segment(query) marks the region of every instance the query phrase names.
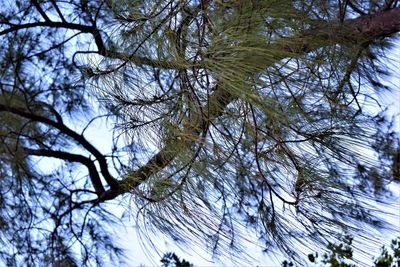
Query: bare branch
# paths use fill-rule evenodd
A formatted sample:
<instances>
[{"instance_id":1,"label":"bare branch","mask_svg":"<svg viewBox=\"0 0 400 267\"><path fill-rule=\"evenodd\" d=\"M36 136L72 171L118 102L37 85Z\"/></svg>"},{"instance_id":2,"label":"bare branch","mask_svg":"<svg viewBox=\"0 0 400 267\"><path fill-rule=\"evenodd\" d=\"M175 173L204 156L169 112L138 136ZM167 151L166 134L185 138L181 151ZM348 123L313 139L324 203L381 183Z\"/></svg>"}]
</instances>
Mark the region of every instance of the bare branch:
<instances>
[{"instance_id":1,"label":"bare branch","mask_svg":"<svg viewBox=\"0 0 400 267\"><path fill-rule=\"evenodd\" d=\"M45 21L49 21L49 22L51 21L47 15L40 6L38 2L36 1L38 0L31 0L32 3L41 15L45 20Z\"/></svg>"},{"instance_id":2,"label":"bare branch","mask_svg":"<svg viewBox=\"0 0 400 267\"><path fill-rule=\"evenodd\" d=\"M47 157L51 157L64 160L71 162L77 162L82 164L86 166L89 172L90 177L94 188L97 194L100 195L104 193L104 188L101 182L101 180L95 165L93 161L90 159L81 155L57 150L40 149L20 148L24 153L30 155Z\"/></svg>"},{"instance_id":3,"label":"bare branch","mask_svg":"<svg viewBox=\"0 0 400 267\"><path fill-rule=\"evenodd\" d=\"M98 150L88 141L81 135L75 132L69 128L61 122L56 122L46 117L41 116L27 111L21 108L11 107L0 103L0 112L9 112L31 120L43 123L53 127L57 129L62 133L74 139L77 143L83 147L93 155L99 163L101 172L105 179L112 189L118 189L119 185L118 181L113 178L109 172L107 163L106 159L102 153Z\"/></svg>"}]
</instances>

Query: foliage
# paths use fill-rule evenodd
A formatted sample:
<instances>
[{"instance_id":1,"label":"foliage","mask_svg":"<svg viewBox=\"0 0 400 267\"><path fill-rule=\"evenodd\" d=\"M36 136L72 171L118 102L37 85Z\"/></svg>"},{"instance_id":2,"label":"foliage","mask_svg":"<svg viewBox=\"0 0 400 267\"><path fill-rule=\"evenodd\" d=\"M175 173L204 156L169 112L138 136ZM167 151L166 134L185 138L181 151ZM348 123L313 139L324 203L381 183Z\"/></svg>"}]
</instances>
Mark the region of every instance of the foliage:
<instances>
[{"instance_id":1,"label":"foliage","mask_svg":"<svg viewBox=\"0 0 400 267\"><path fill-rule=\"evenodd\" d=\"M351 267L358 266L351 263L354 259L353 258L353 251L352 238L346 235L342 237L342 242L338 245L329 243L327 247L328 253L324 253L321 259L318 253L308 254L308 260L315 266L345 267ZM392 239L391 248L390 252L385 246L382 246L381 253L379 256L374 259L373 266L376 267L396 267L400 261L400 245L399 247L400 238ZM290 262L285 260L282 264L282 266L294 266L294 264Z\"/></svg>"},{"instance_id":2,"label":"foliage","mask_svg":"<svg viewBox=\"0 0 400 267\"><path fill-rule=\"evenodd\" d=\"M162 267L189 267L194 266L184 259L180 260L178 256L174 253L168 252L169 253L165 253L162 259L161 258Z\"/></svg>"},{"instance_id":3,"label":"foliage","mask_svg":"<svg viewBox=\"0 0 400 267\"><path fill-rule=\"evenodd\" d=\"M352 235L369 235L371 228L391 228L371 205L375 199L384 203L388 184L399 179L399 137L385 118L384 109L376 96L389 89L379 81L389 74L385 56L400 29L399 1L302 1L251 0L247 1L209 0L32 0L28 1L6 1L0 11L0 265L55 265L66 262L80 266L123 262L123 252L112 237L112 230L123 222L116 207L127 209L146 240L154 233L169 236L179 244L187 242L201 246L218 256L232 251L240 259L244 258L243 242L249 230L254 232L266 251L280 250L297 259L301 250L311 244L324 247L328 240L338 240L343 229ZM109 123L111 141L95 142L100 121Z\"/></svg>"},{"instance_id":4,"label":"foliage","mask_svg":"<svg viewBox=\"0 0 400 267\"><path fill-rule=\"evenodd\" d=\"M316 253L308 254L309 266L351 267L357 266L352 263L353 257L353 246L352 242L353 238L345 234L341 239L342 242L338 245L331 243L330 242L326 248L329 252L322 253L322 257L319 257L320 254ZM373 266L376 267L396 267L400 259L400 237L391 241L391 249L389 250L384 246L382 246L380 255L374 259ZM182 260L174 253L166 253L161 260L164 267L194 266L182 258ZM282 267L296 266L295 264L286 260L282 262Z\"/></svg>"},{"instance_id":5,"label":"foliage","mask_svg":"<svg viewBox=\"0 0 400 267\"><path fill-rule=\"evenodd\" d=\"M338 245L331 243L328 244L327 248L329 252L328 253L324 253L320 262L324 265L330 266L345 267L355 267L355 265L353 264L346 263L346 260L352 260L353 256L352 242L352 238L346 235L343 238L342 242ZM318 252L313 254L309 254L308 257L309 261L316 264L318 257Z\"/></svg>"},{"instance_id":6,"label":"foliage","mask_svg":"<svg viewBox=\"0 0 400 267\"><path fill-rule=\"evenodd\" d=\"M374 258L374 262L375 266L380 267L394 267L399 265L400 261L400 238L399 238L392 240L391 247L390 245L391 251L390 251L384 246L382 246L381 251L381 255L375 259Z\"/></svg>"}]
</instances>

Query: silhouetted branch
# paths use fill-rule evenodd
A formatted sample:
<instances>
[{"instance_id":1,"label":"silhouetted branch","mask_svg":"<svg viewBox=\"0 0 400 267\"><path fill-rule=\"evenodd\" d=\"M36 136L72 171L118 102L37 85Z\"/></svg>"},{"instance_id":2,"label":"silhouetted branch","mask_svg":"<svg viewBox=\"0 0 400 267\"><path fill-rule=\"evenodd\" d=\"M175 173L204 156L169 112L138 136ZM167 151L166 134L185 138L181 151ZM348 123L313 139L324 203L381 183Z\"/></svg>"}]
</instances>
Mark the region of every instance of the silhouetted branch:
<instances>
[{"instance_id":1,"label":"silhouetted branch","mask_svg":"<svg viewBox=\"0 0 400 267\"><path fill-rule=\"evenodd\" d=\"M86 166L89 172L90 177L94 188L97 194L100 195L104 193L104 188L101 182L99 174L94 162L90 159L84 156L67 152L57 150L41 149L20 148L23 152L29 155L48 157L50 157L65 160L71 162L77 162L82 164Z\"/></svg>"},{"instance_id":2,"label":"silhouetted branch","mask_svg":"<svg viewBox=\"0 0 400 267\"><path fill-rule=\"evenodd\" d=\"M95 157L99 164L101 172L106 181L110 186L111 188L115 189L119 188L119 183L113 178L109 172L107 163L105 158L103 154L98 150L88 141L81 135L75 132L69 128L61 122L56 122L46 117L41 116L25 110L21 108L11 107L0 103L0 112L9 112L23 117L34 121L43 123L53 127L57 129L62 133L74 139L80 145L86 149Z\"/></svg>"}]
</instances>

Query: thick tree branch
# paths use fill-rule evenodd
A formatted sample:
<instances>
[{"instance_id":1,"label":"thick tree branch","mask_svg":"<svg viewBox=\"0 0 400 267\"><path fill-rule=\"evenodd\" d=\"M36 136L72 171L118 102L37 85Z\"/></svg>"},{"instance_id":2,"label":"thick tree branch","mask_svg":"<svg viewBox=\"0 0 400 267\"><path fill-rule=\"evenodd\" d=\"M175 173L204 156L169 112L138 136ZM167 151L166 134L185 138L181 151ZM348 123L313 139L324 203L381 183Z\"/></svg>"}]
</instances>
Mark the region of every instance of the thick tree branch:
<instances>
[{"instance_id":1,"label":"thick tree branch","mask_svg":"<svg viewBox=\"0 0 400 267\"><path fill-rule=\"evenodd\" d=\"M344 27L348 27L354 31L354 35L362 34L365 38L374 39L381 37L386 37L400 31L400 8L393 8L395 9L385 10L371 15L359 17L359 18L349 20L344 23Z\"/></svg>"},{"instance_id":2,"label":"thick tree branch","mask_svg":"<svg viewBox=\"0 0 400 267\"><path fill-rule=\"evenodd\" d=\"M7 23L11 26L7 29L0 31L0 36L4 35L24 29L34 28L38 27L61 28L75 30L77 30L83 33L91 33L98 49L97 53L105 57L113 58L118 59L129 61L129 62L139 66L148 66L161 68L166 69L170 69L183 70L194 66L194 64L189 62L186 63L170 61L160 60L156 60L148 58L135 55L130 55L126 53L122 53L117 51L111 51L107 49L100 32L96 26L85 25L65 22L44 21L42 22L38 22L22 24L15 24Z\"/></svg>"},{"instance_id":3,"label":"thick tree branch","mask_svg":"<svg viewBox=\"0 0 400 267\"><path fill-rule=\"evenodd\" d=\"M22 24L13 24L9 23L7 24L12 25L7 29L0 31L0 36L5 35L9 33L18 31L24 29L39 27L61 28L71 29L74 30L78 30L85 33L93 33L95 27L91 26L72 23L62 22L47 21L43 21L41 22L37 22Z\"/></svg>"},{"instance_id":4,"label":"thick tree branch","mask_svg":"<svg viewBox=\"0 0 400 267\"><path fill-rule=\"evenodd\" d=\"M297 54L303 54L324 46L328 46L336 44L363 44L368 43L379 38L387 37L400 31L400 8L396 8L394 9L382 11L372 15L361 16L357 18L346 20L342 23L338 22L331 22L323 23L317 27L297 34L292 37L282 39L276 43L271 45L271 48L279 51ZM276 60L280 60L283 58L278 56Z\"/></svg>"}]
</instances>

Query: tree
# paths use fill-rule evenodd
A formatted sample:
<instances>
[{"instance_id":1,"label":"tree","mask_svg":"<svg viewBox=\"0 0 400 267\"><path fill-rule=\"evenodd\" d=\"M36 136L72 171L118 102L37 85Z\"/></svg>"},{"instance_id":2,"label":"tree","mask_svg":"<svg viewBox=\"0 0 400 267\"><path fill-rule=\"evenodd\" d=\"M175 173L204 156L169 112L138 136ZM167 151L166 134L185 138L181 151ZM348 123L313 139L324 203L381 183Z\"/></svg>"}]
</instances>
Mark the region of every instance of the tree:
<instances>
[{"instance_id":1,"label":"tree","mask_svg":"<svg viewBox=\"0 0 400 267\"><path fill-rule=\"evenodd\" d=\"M311 266L320 266L343 267L351 267L358 266L351 263L353 260L353 247L352 242L353 238L345 235L339 245L331 243L329 243L327 247L328 253L324 252L320 258L318 253L309 254L308 257L309 261L314 265ZM384 244L381 249L381 253L378 257L374 257L373 266L378 267L396 267L400 262L400 238L391 240L390 251ZM294 264L285 260L282 264L282 266L294 266Z\"/></svg>"},{"instance_id":2,"label":"tree","mask_svg":"<svg viewBox=\"0 0 400 267\"><path fill-rule=\"evenodd\" d=\"M354 267L354 264L350 263L353 259L353 246L352 242L353 238L344 234L339 244L328 243L326 250L329 252L319 253L313 253L308 255L309 264L313 266L349 267ZM390 250L384 244L381 249L381 253L378 257L374 257L374 261L373 263L375 267L396 267L400 262L400 238L391 240ZM178 256L174 253L169 252L169 253L164 254L161 260L164 266L193 266L184 259L180 260ZM292 262L285 260L282 263L282 267L295 266ZM320 257L321 253L323 257Z\"/></svg>"},{"instance_id":3,"label":"tree","mask_svg":"<svg viewBox=\"0 0 400 267\"><path fill-rule=\"evenodd\" d=\"M184 259L180 260L178 256L174 253L169 252L169 253L164 254L161 260L160 260L162 264L162 267L190 267L193 265Z\"/></svg>"},{"instance_id":4,"label":"tree","mask_svg":"<svg viewBox=\"0 0 400 267\"><path fill-rule=\"evenodd\" d=\"M204 240L215 254L239 249L243 229L254 229L268 250L271 244L294 257L311 241L323 245L338 238L343 228L350 234L367 235L370 227L390 227L370 205L370 200L385 195L386 184L399 178L399 138L382 115L370 111L380 105L374 96L386 88L378 79L389 73L384 64L385 55L400 28L400 10L398 1L273 1L148 0L144 1L100 0L9 1L0 8L1 93L0 98L0 155L1 259L8 265L42 263L80 265L122 260L122 252L112 240L109 228L119 222L109 206L129 197L138 222L146 230L168 235L178 242ZM103 118L114 124L112 145L107 153L93 145L92 136L85 134L95 121ZM54 166L38 167L37 162L41 160Z\"/></svg>"}]
</instances>

